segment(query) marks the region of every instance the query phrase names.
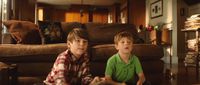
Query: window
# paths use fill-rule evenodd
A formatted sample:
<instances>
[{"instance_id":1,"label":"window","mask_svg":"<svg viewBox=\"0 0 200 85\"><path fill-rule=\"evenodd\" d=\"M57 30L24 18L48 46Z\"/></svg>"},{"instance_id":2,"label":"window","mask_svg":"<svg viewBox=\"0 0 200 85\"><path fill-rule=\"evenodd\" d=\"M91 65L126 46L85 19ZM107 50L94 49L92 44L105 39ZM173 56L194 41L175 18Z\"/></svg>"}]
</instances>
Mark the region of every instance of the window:
<instances>
[{"instance_id":1,"label":"window","mask_svg":"<svg viewBox=\"0 0 200 85\"><path fill-rule=\"evenodd\" d=\"M39 8L38 11L38 19L39 21L43 21L43 8Z\"/></svg>"},{"instance_id":2,"label":"window","mask_svg":"<svg viewBox=\"0 0 200 85\"><path fill-rule=\"evenodd\" d=\"M1 12L1 21L9 20L8 19L9 15L8 14L8 10L7 3L8 5L7 0L0 0L1 4L0 2ZM2 28L2 33L7 33L7 30L5 26L3 24L1 28Z\"/></svg>"},{"instance_id":3,"label":"window","mask_svg":"<svg viewBox=\"0 0 200 85\"><path fill-rule=\"evenodd\" d=\"M113 23L113 18L110 12L108 15L108 23Z\"/></svg>"},{"instance_id":4,"label":"window","mask_svg":"<svg viewBox=\"0 0 200 85\"><path fill-rule=\"evenodd\" d=\"M9 15L8 14L8 6L7 8L8 1L6 0L1 0L2 4L1 2L1 15L2 17L1 18L4 22L4 20L8 20Z\"/></svg>"},{"instance_id":5,"label":"window","mask_svg":"<svg viewBox=\"0 0 200 85\"><path fill-rule=\"evenodd\" d=\"M8 4L8 0L0 0L0 20L3 21L10 19L9 18L8 9L9 11ZM0 39L1 42L0 43L3 43L4 41L4 35L8 34L7 28L2 24L1 23L0 31L1 29L0 33L0 37L1 41Z\"/></svg>"},{"instance_id":6,"label":"window","mask_svg":"<svg viewBox=\"0 0 200 85\"><path fill-rule=\"evenodd\" d=\"M87 12L83 12L82 16L81 17L80 12L74 11L72 12L66 12L65 15L65 22L74 22L87 23L89 20L89 14Z\"/></svg>"}]
</instances>

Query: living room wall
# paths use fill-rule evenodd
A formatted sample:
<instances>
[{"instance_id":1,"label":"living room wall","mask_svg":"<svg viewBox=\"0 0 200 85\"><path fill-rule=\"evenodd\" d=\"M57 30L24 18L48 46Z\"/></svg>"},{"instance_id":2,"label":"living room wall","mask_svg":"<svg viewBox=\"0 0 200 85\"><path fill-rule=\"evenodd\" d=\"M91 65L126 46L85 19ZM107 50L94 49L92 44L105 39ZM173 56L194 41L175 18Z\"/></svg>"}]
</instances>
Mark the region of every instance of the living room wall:
<instances>
[{"instance_id":1,"label":"living room wall","mask_svg":"<svg viewBox=\"0 0 200 85\"><path fill-rule=\"evenodd\" d=\"M172 30L172 57L173 57L172 59L172 63L178 63L177 50L177 0L161 0L162 2L162 8L163 12L161 16L156 17L152 18L150 12L152 11L150 11L152 3L156 2L158 0L146 0L146 25L152 25L154 26L160 24L158 23L163 23L167 24L167 28L171 28L168 30ZM169 57L166 57L170 54L166 55L165 54L164 61L167 63L169 63Z\"/></svg>"},{"instance_id":2,"label":"living room wall","mask_svg":"<svg viewBox=\"0 0 200 85\"><path fill-rule=\"evenodd\" d=\"M196 13L200 14L200 3L199 3L189 6L189 14L188 15L190 16L194 14L198 14Z\"/></svg>"},{"instance_id":3,"label":"living room wall","mask_svg":"<svg viewBox=\"0 0 200 85\"><path fill-rule=\"evenodd\" d=\"M0 45L2 42L2 34L0 34ZM2 33L2 24L0 24L0 33Z\"/></svg>"},{"instance_id":4,"label":"living room wall","mask_svg":"<svg viewBox=\"0 0 200 85\"><path fill-rule=\"evenodd\" d=\"M145 26L146 25L145 21L146 23L146 18L145 17L146 13L145 8L146 10L145 6L146 7L145 1L147 0L127 0L129 1L128 4L129 7L128 12L128 17L129 15L128 19L128 23L133 24L137 26L141 25Z\"/></svg>"},{"instance_id":5,"label":"living room wall","mask_svg":"<svg viewBox=\"0 0 200 85\"><path fill-rule=\"evenodd\" d=\"M185 44L184 33L180 30L183 29L184 29L184 25L187 18L193 14L198 13L200 13L200 4L190 5L192 4L188 5L184 0L162 0L163 2L163 15L159 17L155 18L151 18L150 11L150 7L151 3L155 2L157 0L146 0L146 24L155 25L161 22L167 24L169 28L172 28L172 52L173 50L172 57L172 63L177 63L178 61L178 59L184 59L185 57ZM169 57L165 60L168 64L169 58Z\"/></svg>"},{"instance_id":6,"label":"living room wall","mask_svg":"<svg viewBox=\"0 0 200 85\"><path fill-rule=\"evenodd\" d=\"M13 12L10 16L11 19L23 20L27 20L33 22L35 21L35 8L36 0L13 0L13 9L10 11Z\"/></svg>"}]
</instances>

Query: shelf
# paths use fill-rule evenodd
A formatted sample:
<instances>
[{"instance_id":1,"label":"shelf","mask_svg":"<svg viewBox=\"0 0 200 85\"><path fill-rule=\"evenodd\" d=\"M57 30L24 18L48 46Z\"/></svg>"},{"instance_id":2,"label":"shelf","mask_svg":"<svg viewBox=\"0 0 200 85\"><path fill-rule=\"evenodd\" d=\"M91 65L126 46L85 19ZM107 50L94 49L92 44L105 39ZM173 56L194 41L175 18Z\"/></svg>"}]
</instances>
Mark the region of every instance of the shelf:
<instances>
[{"instance_id":1,"label":"shelf","mask_svg":"<svg viewBox=\"0 0 200 85\"><path fill-rule=\"evenodd\" d=\"M189 28L185 29L182 29L180 30L184 32L185 30L185 32L190 31L200 31L200 28Z\"/></svg>"},{"instance_id":2,"label":"shelf","mask_svg":"<svg viewBox=\"0 0 200 85\"><path fill-rule=\"evenodd\" d=\"M188 51L186 54L187 55L196 55L200 54L200 51L199 53L195 52L191 51L193 52Z\"/></svg>"},{"instance_id":3,"label":"shelf","mask_svg":"<svg viewBox=\"0 0 200 85\"><path fill-rule=\"evenodd\" d=\"M188 41L190 37L189 38L189 33L192 32L194 32L195 36L194 40L196 40L194 42L196 43L193 50L191 51L192 50L188 47L187 47L186 48L186 56L184 61L186 69L188 68L186 67L192 66L196 67L196 75L198 75L197 78L199 77L199 67L200 65L199 64L200 60L199 62L200 52L200 47L199 49L200 41L199 43L200 36L198 35L200 35L199 31L200 33L200 28L195 29L193 28L188 28L186 29L182 29L181 31L185 32L185 40L187 40L186 45L187 46L189 46L188 45L189 42Z\"/></svg>"}]
</instances>

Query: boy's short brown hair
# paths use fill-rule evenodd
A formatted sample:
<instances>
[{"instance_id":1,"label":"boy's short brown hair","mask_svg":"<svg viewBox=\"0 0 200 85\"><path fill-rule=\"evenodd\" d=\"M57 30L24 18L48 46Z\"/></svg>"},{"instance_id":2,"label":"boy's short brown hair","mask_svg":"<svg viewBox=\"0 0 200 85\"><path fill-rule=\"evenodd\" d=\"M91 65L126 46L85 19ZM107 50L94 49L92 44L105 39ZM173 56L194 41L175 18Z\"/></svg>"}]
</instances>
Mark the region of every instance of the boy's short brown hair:
<instances>
[{"instance_id":1,"label":"boy's short brown hair","mask_svg":"<svg viewBox=\"0 0 200 85\"><path fill-rule=\"evenodd\" d=\"M126 31L124 31L117 33L114 37L114 43L116 44L123 38L127 38L131 40L133 42L134 42L133 39L134 41L133 36L130 32Z\"/></svg>"},{"instance_id":2,"label":"boy's short brown hair","mask_svg":"<svg viewBox=\"0 0 200 85\"><path fill-rule=\"evenodd\" d=\"M71 31L70 31L67 37L67 43L68 41L71 42L78 37L81 38L86 39L84 40L88 40L88 35L86 31L84 29L80 28L75 28Z\"/></svg>"}]
</instances>

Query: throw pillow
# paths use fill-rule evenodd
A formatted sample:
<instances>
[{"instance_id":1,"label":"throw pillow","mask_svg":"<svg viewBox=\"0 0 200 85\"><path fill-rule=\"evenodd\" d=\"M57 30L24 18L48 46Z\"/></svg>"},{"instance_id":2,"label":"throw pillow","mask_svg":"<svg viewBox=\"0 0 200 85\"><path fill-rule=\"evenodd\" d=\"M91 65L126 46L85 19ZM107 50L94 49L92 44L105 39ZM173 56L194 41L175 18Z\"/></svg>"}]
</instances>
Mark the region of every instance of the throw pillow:
<instances>
[{"instance_id":1,"label":"throw pillow","mask_svg":"<svg viewBox=\"0 0 200 85\"><path fill-rule=\"evenodd\" d=\"M12 37L18 44L41 44L41 37L39 31L39 29L37 25L31 22L27 21L10 20L9 20L5 21L3 21L3 24L6 26Z\"/></svg>"},{"instance_id":2,"label":"throw pillow","mask_svg":"<svg viewBox=\"0 0 200 85\"><path fill-rule=\"evenodd\" d=\"M59 22L52 22L44 21L46 22L42 21L38 21L39 27L41 31L41 34L43 39L43 43L49 44L50 43L64 43L65 41L63 37L63 33L64 35L62 28L61 27L61 23Z\"/></svg>"}]
</instances>

